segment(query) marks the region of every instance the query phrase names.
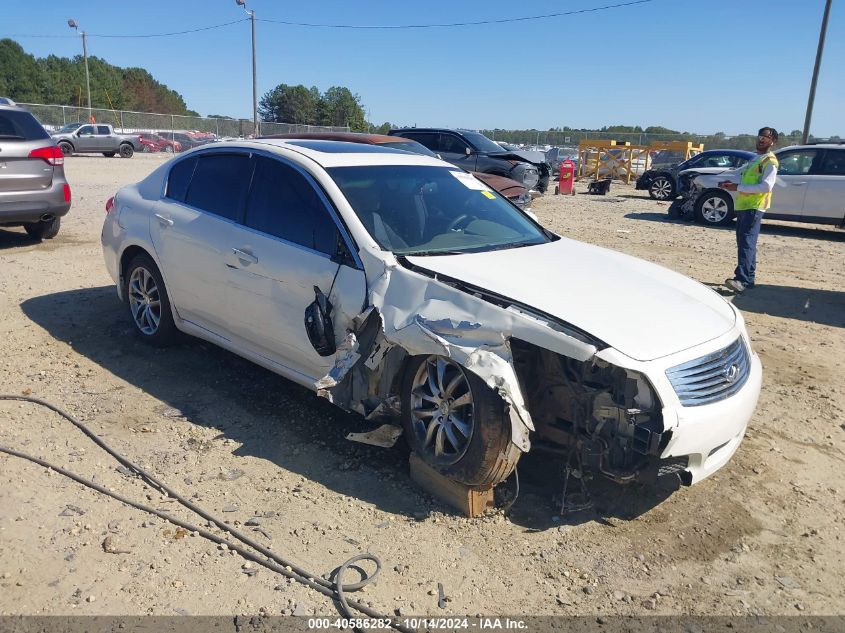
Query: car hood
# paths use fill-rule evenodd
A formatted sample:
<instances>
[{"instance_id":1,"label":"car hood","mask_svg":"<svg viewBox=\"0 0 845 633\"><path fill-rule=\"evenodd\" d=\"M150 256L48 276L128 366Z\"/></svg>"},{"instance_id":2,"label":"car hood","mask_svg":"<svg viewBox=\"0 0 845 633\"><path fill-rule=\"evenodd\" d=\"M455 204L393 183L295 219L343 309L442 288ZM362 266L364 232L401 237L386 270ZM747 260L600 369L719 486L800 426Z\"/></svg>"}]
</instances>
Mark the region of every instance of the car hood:
<instances>
[{"instance_id":1,"label":"car hood","mask_svg":"<svg viewBox=\"0 0 845 633\"><path fill-rule=\"evenodd\" d=\"M568 239L562 238L543 245L461 255L406 257L411 264L487 290L545 313L581 329L636 360L647 361L687 349L718 337L734 327L735 315L728 303L712 290L680 274L655 264L614 251Z\"/></svg>"},{"instance_id":2,"label":"car hood","mask_svg":"<svg viewBox=\"0 0 845 633\"><path fill-rule=\"evenodd\" d=\"M487 154L492 157L507 160L517 160L527 162L537 165L545 163L545 155L539 152L521 151L506 151L491 153Z\"/></svg>"},{"instance_id":3,"label":"car hood","mask_svg":"<svg viewBox=\"0 0 845 633\"><path fill-rule=\"evenodd\" d=\"M528 189L524 187L521 183L512 179L497 175L478 172L470 172L477 178L506 197L516 197L528 193Z\"/></svg>"},{"instance_id":4,"label":"car hood","mask_svg":"<svg viewBox=\"0 0 845 633\"><path fill-rule=\"evenodd\" d=\"M735 168L713 167L706 167L704 168L693 168L681 171L679 175L684 175L688 176L697 175L702 175L707 176L719 174L723 174L728 177L735 173L738 176L741 170ZM724 178L720 178L719 181L724 180Z\"/></svg>"}]
</instances>

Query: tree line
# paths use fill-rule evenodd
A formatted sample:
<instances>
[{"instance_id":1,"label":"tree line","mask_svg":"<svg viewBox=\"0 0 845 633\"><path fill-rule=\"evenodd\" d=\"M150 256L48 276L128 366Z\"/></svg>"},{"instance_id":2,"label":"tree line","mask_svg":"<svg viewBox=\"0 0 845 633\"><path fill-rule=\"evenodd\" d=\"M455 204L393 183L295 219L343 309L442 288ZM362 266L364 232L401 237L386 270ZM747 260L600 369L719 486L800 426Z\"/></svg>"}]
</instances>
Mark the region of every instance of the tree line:
<instances>
[{"instance_id":1,"label":"tree line","mask_svg":"<svg viewBox=\"0 0 845 633\"><path fill-rule=\"evenodd\" d=\"M84 60L82 55L69 58L50 55L44 58L37 58L27 53L14 39L0 39L0 95L7 96L18 102L83 106L87 106ZM123 68L115 66L96 56L88 56L92 108L96 108L197 116L196 112L189 110L180 94L154 79L148 71L138 67Z\"/></svg>"}]
</instances>

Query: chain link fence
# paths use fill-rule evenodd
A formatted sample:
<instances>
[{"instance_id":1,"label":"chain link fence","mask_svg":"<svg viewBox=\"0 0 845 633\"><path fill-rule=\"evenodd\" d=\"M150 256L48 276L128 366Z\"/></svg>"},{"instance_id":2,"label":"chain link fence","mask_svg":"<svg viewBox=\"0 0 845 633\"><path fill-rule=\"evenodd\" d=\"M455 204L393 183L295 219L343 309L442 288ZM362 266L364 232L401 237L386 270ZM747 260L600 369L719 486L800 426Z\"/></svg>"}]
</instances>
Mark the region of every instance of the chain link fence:
<instances>
[{"instance_id":1,"label":"chain link fence","mask_svg":"<svg viewBox=\"0 0 845 633\"><path fill-rule=\"evenodd\" d=\"M159 131L182 132L186 131L195 132L212 133L219 137L248 137L254 135L253 120L243 119L216 118L111 110L92 107L90 114L97 122L111 124L117 131L128 134ZM19 103L18 105L30 111L47 130L54 131L69 123L89 121L89 110L84 107ZM324 126L317 126L269 122L259 122L260 133L264 135L286 133L331 132L348 132L350 127Z\"/></svg>"}]
</instances>

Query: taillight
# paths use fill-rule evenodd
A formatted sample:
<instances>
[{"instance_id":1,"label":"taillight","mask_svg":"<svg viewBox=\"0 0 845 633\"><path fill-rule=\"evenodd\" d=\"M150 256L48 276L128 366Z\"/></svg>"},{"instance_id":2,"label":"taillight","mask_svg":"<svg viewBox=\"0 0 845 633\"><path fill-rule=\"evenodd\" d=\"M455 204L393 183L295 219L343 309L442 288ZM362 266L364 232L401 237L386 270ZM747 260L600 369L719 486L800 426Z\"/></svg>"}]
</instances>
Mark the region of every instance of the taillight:
<instances>
[{"instance_id":1,"label":"taillight","mask_svg":"<svg viewBox=\"0 0 845 633\"><path fill-rule=\"evenodd\" d=\"M63 187L64 201L69 203L71 200L71 190L68 184L64 183Z\"/></svg>"},{"instance_id":2,"label":"taillight","mask_svg":"<svg viewBox=\"0 0 845 633\"><path fill-rule=\"evenodd\" d=\"M114 195L107 200L105 207L105 210L107 214L113 209L114 205L114 199L115 201Z\"/></svg>"},{"instance_id":3,"label":"taillight","mask_svg":"<svg viewBox=\"0 0 845 633\"><path fill-rule=\"evenodd\" d=\"M60 166L64 164L64 156L61 150L56 146L51 146L49 147L39 148L31 151L28 156L31 158L39 158L44 160L54 166Z\"/></svg>"}]
</instances>

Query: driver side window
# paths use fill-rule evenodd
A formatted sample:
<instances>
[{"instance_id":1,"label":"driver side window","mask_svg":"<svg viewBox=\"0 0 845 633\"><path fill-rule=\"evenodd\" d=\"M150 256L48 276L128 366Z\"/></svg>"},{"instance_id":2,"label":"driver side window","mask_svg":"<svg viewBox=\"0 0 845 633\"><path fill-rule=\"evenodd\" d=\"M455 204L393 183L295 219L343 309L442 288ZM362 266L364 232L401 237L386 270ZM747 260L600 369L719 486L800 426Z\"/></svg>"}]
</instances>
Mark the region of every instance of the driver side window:
<instances>
[{"instance_id":1,"label":"driver side window","mask_svg":"<svg viewBox=\"0 0 845 633\"><path fill-rule=\"evenodd\" d=\"M439 151L445 153L454 153L462 155L466 155L467 144L457 137L449 134L441 134L440 136Z\"/></svg>"},{"instance_id":2,"label":"driver side window","mask_svg":"<svg viewBox=\"0 0 845 633\"><path fill-rule=\"evenodd\" d=\"M817 153L817 150L797 150L799 151L789 152L778 157L779 162L778 175L804 175L810 172Z\"/></svg>"},{"instance_id":3,"label":"driver side window","mask_svg":"<svg viewBox=\"0 0 845 633\"><path fill-rule=\"evenodd\" d=\"M80 136L85 135L93 135L94 133L94 127L91 125L86 125L79 128L79 132L78 133Z\"/></svg>"}]
</instances>

